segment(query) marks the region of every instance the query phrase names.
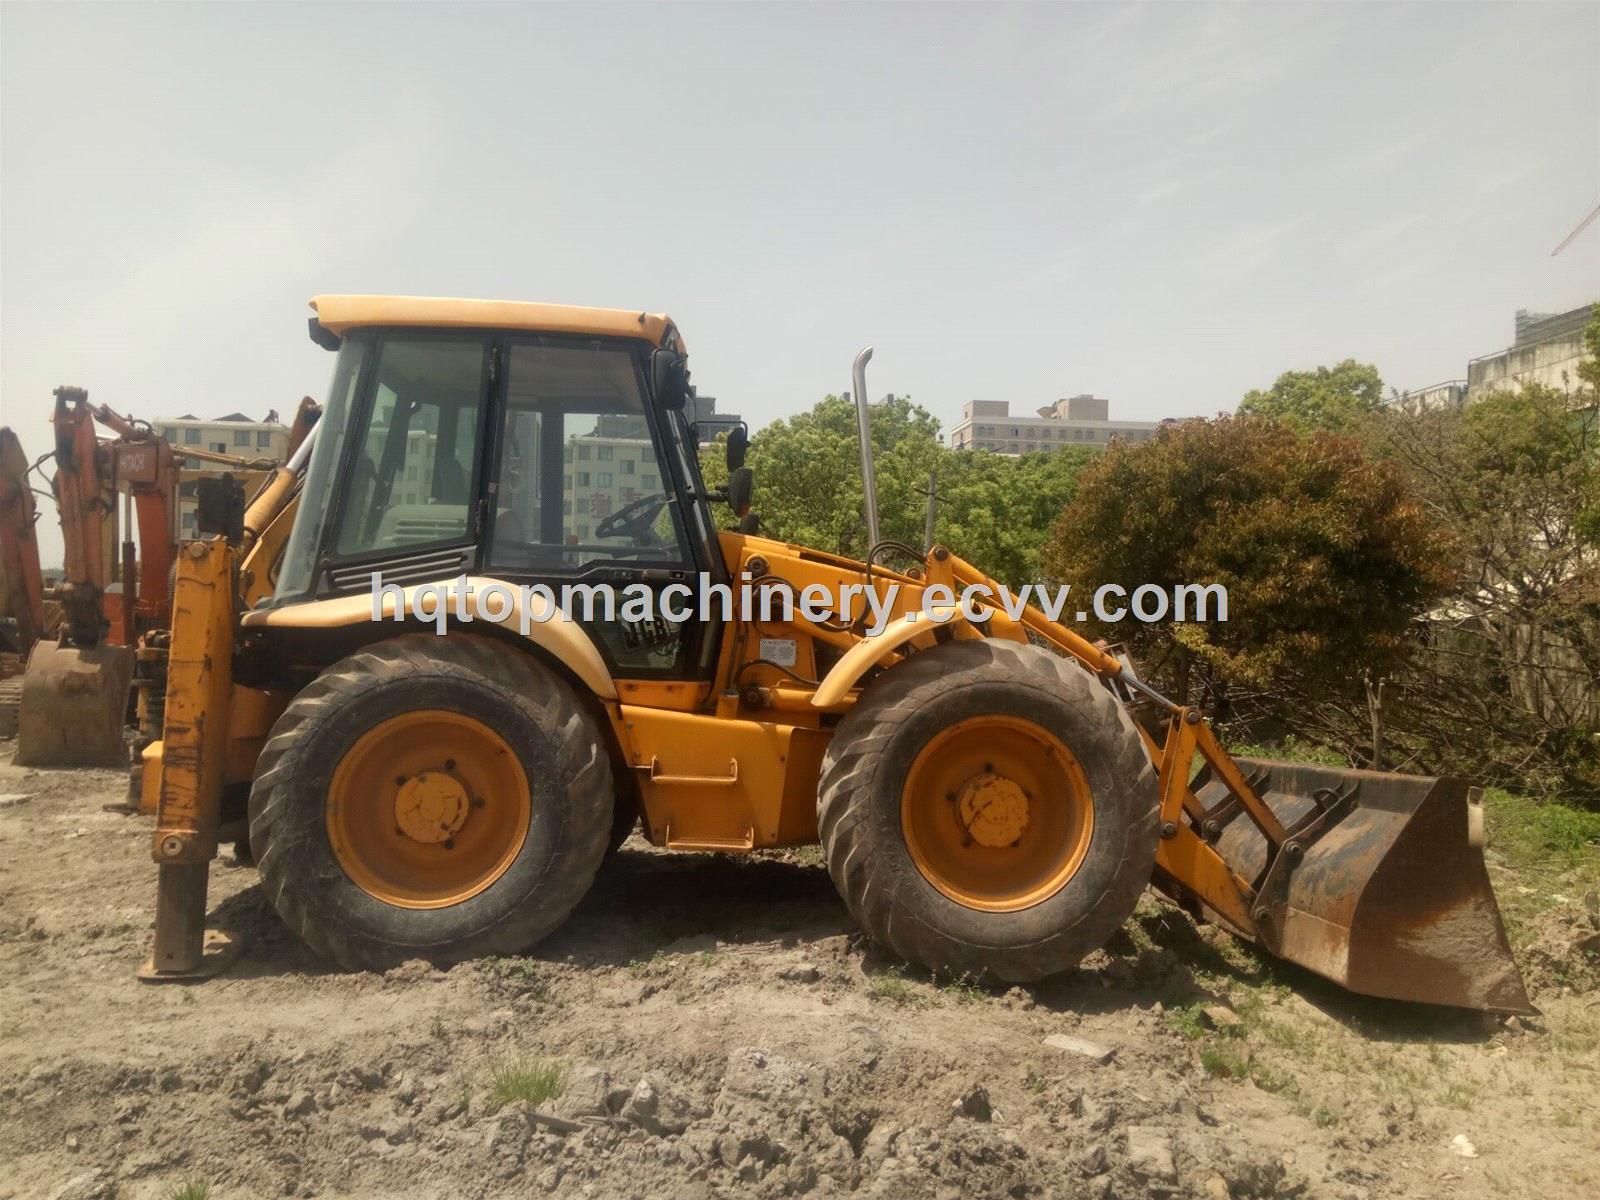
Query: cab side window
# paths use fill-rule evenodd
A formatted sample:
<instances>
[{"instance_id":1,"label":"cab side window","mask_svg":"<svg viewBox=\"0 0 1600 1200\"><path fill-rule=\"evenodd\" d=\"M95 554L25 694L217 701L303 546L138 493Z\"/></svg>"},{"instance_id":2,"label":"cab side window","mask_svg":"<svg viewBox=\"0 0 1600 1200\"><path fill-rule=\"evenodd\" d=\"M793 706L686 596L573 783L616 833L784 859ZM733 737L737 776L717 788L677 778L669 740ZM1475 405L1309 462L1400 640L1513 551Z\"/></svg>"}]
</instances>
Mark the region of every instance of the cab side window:
<instances>
[{"instance_id":1,"label":"cab side window","mask_svg":"<svg viewBox=\"0 0 1600 1200\"><path fill-rule=\"evenodd\" d=\"M629 349L567 344L515 344L510 350L505 413L502 422L491 566L519 572L573 572L597 560L644 566L685 563L689 560L678 513L644 412L644 400L635 356Z\"/></svg>"}]
</instances>

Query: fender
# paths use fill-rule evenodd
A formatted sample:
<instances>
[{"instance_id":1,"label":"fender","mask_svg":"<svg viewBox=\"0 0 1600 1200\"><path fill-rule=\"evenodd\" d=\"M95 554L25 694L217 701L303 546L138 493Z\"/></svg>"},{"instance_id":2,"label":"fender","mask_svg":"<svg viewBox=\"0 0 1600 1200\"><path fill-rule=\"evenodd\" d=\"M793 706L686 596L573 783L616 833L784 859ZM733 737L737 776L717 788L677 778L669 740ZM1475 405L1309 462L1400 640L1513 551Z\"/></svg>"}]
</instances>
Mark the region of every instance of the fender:
<instances>
[{"instance_id":1,"label":"fender","mask_svg":"<svg viewBox=\"0 0 1600 1200\"><path fill-rule=\"evenodd\" d=\"M498 626L548 653L569 668L600 699L615 700L617 695L611 674L589 635L577 624L564 618L559 609L537 594L524 594L517 585L491 577L467 576L470 597L463 598L457 590L460 577L399 587L386 587L381 597L380 620L395 621L398 590L403 595L406 614L417 612L416 594L424 588L434 588L430 595L438 597L446 588L450 589L450 609L453 615L457 605L474 620ZM244 628L332 629L374 621L374 598L370 592L245 613L241 622ZM485 613L481 593L492 584L508 590L512 597L511 609L497 620ZM532 606L524 629L523 608L526 599Z\"/></svg>"},{"instance_id":2,"label":"fender","mask_svg":"<svg viewBox=\"0 0 1600 1200\"><path fill-rule=\"evenodd\" d=\"M810 701L812 708L827 709L841 704L850 691L868 671L905 643L919 636L930 635L939 625L948 623L958 612L952 605L948 610L941 608L935 618L918 611L908 613L876 636L865 637L844 653L821 681Z\"/></svg>"}]
</instances>

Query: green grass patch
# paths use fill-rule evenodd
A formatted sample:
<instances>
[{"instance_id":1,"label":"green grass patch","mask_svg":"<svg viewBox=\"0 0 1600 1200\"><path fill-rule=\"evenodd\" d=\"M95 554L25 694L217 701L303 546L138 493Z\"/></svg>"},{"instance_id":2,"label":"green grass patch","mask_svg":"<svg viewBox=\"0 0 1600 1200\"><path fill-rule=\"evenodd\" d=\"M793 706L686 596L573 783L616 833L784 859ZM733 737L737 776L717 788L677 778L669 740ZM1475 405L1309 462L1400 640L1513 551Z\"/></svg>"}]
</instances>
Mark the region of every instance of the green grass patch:
<instances>
[{"instance_id":1,"label":"green grass patch","mask_svg":"<svg viewBox=\"0 0 1600 1200\"><path fill-rule=\"evenodd\" d=\"M1490 872L1512 946L1519 951L1538 939L1550 912L1561 905L1560 896L1575 902L1590 891L1600 891L1600 813L1593 813L1492 788L1484 791L1484 812L1488 860L1510 870Z\"/></svg>"},{"instance_id":2,"label":"green grass patch","mask_svg":"<svg viewBox=\"0 0 1600 1200\"><path fill-rule=\"evenodd\" d=\"M1200 1062L1207 1074L1214 1077L1243 1079L1249 1075L1249 1065L1244 1055L1227 1046L1212 1044L1202 1047L1200 1053Z\"/></svg>"},{"instance_id":3,"label":"green grass patch","mask_svg":"<svg viewBox=\"0 0 1600 1200\"><path fill-rule=\"evenodd\" d=\"M1299 1090L1297 1082L1294 1077L1285 1072L1264 1064L1257 1063L1250 1066L1248 1074L1257 1087L1265 1091L1292 1096L1298 1095Z\"/></svg>"},{"instance_id":4,"label":"green grass patch","mask_svg":"<svg viewBox=\"0 0 1600 1200\"><path fill-rule=\"evenodd\" d=\"M561 1063L539 1060L518 1060L497 1066L492 1072L487 1107L491 1113L509 1102L522 1101L537 1106L560 1095L564 1086L565 1068Z\"/></svg>"},{"instance_id":5,"label":"green grass patch","mask_svg":"<svg viewBox=\"0 0 1600 1200\"><path fill-rule=\"evenodd\" d=\"M1292 1075L1258 1061L1252 1061L1247 1049L1219 1042L1211 1042L1201 1048L1199 1056L1202 1068L1212 1077L1253 1081L1261 1090L1297 1097L1299 1090L1297 1082Z\"/></svg>"},{"instance_id":6,"label":"green grass patch","mask_svg":"<svg viewBox=\"0 0 1600 1200\"><path fill-rule=\"evenodd\" d=\"M1200 1004L1188 1004L1168 1009L1165 1014L1166 1023L1180 1035L1190 1040L1200 1040L1206 1037L1211 1031L1202 1014Z\"/></svg>"},{"instance_id":7,"label":"green grass patch","mask_svg":"<svg viewBox=\"0 0 1600 1200\"><path fill-rule=\"evenodd\" d=\"M491 984L541 1004L549 999L549 985L540 975L539 963L531 958L508 956L482 960L478 965L478 969Z\"/></svg>"},{"instance_id":8,"label":"green grass patch","mask_svg":"<svg viewBox=\"0 0 1600 1200\"><path fill-rule=\"evenodd\" d=\"M1251 743L1228 746L1229 752L1240 757L1268 759L1344 768L1349 766L1348 759L1330 748L1289 735L1281 743L1273 744Z\"/></svg>"},{"instance_id":9,"label":"green grass patch","mask_svg":"<svg viewBox=\"0 0 1600 1200\"><path fill-rule=\"evenodd\" d=\"M167 1200L207 1200L210 1194L210 1185L206 1181L196 1178L191 1178L179 1184L167 1193Z\"/></svg>"},{"instance_id":10,"label":"green grass patch","mask_svg":"<svg viewBox=\"0 0 1600 1200\"><path fill-rule=\"evenodd\" d=\"M959 1003L978 1003L987 998L988 992L971 976L965 973L936 983L940 992Z\"/></svg>"},{"instance_id":11,"label":"green grass patch","mask_svg":"<svg viewBox=\"0 0 1600 1200\"><path fill-rule=\"evenodd\" d=\"M641 978L655 974L667 964L667 956L664 951L658 949L648 958L631 960L625 968L631 975Z\"/></svg>"},{"instance_id":12,"label":"green grass patch","mask_svg":"<svg viewBox=\"0 0 1600 1200\"><path fill-rule=\"evenodd\" d=\"M869 977L869 985L875 997L899 1006L919 1006L927 1002L904 976L900 967L890 967L879 973Z\"/></svg>"},{"instance_id":13,"label":"green grass patch","mask_svg":"<svg viewBox=\"0 0 1600 1200\"><path fill-rule=\"evenodd\" d=\"M1578 870L1591 883L1600 883L1600 812L1590 812L1551 802L1543 802L1491 787L1483 795L1488 842L1516 870L1535 872Z\"/></svg>"}]
</instances>

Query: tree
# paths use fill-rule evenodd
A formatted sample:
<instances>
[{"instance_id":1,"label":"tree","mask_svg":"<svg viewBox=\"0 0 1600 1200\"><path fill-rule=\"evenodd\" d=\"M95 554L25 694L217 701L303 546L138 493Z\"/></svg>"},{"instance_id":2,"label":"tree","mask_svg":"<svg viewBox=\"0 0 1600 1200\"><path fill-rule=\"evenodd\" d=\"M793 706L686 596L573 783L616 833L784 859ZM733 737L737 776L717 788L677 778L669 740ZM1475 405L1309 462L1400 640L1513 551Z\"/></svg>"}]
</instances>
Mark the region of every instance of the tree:
<instances>
[{"instance_id":1,"label":"tree","mask_svg":"<svg viewBox=\"0 0 1600 1200\"><path fill-rule=\"evenodd\" d=\"M1585 328L1584 338L1587 356L1580 364L1577 369L1579 380L1589 391L1591 399L1596 395L1600 395L1600 302L1592 307L1590 320Z\"/></svg>"},{"instance_id":2,"label":"tree","mask_svg":"<svg viewBox=\"0 0 1600 1200\"><path fill-rule=\"evenodd\" d=\"M1307 432L1258 415L1183 422L1136 446L1116 445L1084 472L1045 549L1046 567L1074 585L1081 609L1101 585L1158 586L1170 598L1179 584L1222 584L1227 590L1227 620L1184 624L1173 619L1096 626L1095 632L1129 645L1179 701L1188 702L1197 681L1219 716L1234 716L1238 701L1270 691L1288 695L1279 716L1293 729L1310 700L1336 692L1359 697L1364 680L1382 678L1407 657L1411 624L1449 584L1442 539L1396 467L1367 457L1359 441L1324 431Z\"/></svg>"},{"instance_id":3,"label":"tree","mask_svg":"<svg viewBox=\"0 0 1600 1200\"><path fill-rule=\"evenodd\" d=\"M1583 388L1580 404L1586 403L1592 410L1600 401L1600 303L1593 307L1584 335L1587 357L1576 369ZM1596 472L1585 492L1579 499L1579 508L1575 523L1576 532L1591 546L1600 547L1600 472Z\"/></svg>"},{"instance_id":4,"label":"tree","mask_svg":"<svg viewBox=\"0 0 1600 1200\"><path fill-rule=\"evenodd\" d=\"M936 472L936 539L1002 582L1015 585L1039 579L1042 546L1062 506L1070 499L1077 474L1096 452L1082 446L1012 458L986 452L952 451L941 444L937 420L905 396L871 406L871 425L882 536L922 549L930 472ZM855 408L849 398L829 395L806 412L767 425L752 437L747 460L758 485L754 505L767 535L857 558L867 553ZM708 485L720 488L726 477L720 441L701 456Z\"/></svg>"},{"instance_id":5,"label":"tree","mask_svg":"<svg viewBox=\"0 0 1600 1200\"><path fill-rule=\"evenodd\" d=\"M1269 390L1252 390L1242 399L1238 414L1274 417L1304 430L1317 429L1348 431L1365 415L1375 412L1382 406L1382 380L1376 367L1347 358L1333 368L1319 367L1311 371L1289 371L1281 374Z\"/></svg>"},{"instance_id":6,"label":"tree","mask_svg":"<svg viewBox=\"0 0 1600 1200\"><path fill-rule=\"evenodd\" d=\"M984 451L948 451L942 459L938 488L940 501L937 539L998 581L1014 587L1042 580L1044 544L1063 507L1072 499L1079 475L1100 452L1081 445L1011 458Z\"/></svg>"},{"instance_id":7,"label":"tree","mask_svg":"<svg viewBox=\"0 0 1600 1200\"><path fill-rule=\"evenodd\" d=\"M829 395L805 412L774 422L752 436L747 461L756 479L755 508L768 535L842 555L864 557L867 550L855 407L848 397ZM942 451L937 420L907 397L897 396L871 407L872 440L882 536L921 547L927 473L938 463ZM725 477L716 467L707 465L708 482ZM720 465L721 451L706 457Z\"/></svg>"},{"instance_id":8,"label":"tree","mask_svg":"<svg viewBox=\"0 0 1600 1200\"><path fill-rule=\"evenodd\" d=\"M1580 797L1600 805L1600 554L1585 524L1600 498L1600 429L1592 389L1572 394L1529 384L1517 392L1492 394L1464 409L1388 414L1378 427L1379 448L1408 474L1434 520L1450 532L1457 585L1428 621L1424 648L1399 678L1396 720L1424 765L1530 790Z\"/></svg>"}]
</instances>

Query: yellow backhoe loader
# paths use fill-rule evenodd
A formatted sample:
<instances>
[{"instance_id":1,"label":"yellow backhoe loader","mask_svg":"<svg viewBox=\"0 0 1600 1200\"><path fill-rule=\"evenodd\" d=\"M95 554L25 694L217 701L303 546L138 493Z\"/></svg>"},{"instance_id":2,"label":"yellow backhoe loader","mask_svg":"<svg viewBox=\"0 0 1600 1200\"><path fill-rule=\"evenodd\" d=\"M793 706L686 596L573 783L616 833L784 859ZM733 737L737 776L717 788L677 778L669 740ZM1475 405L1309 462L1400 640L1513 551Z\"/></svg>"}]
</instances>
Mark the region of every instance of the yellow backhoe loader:
<instances>
[{"instance_id":1,"label":"yellow backhoe loader","mask_svg":"<svg viewBox=\"0 0 1600 1200\"><path fill-rule=\"evenodd\" d=\"M729 488L714 496L701 480L683 340L665 315L537 304L326 295L313 300L312 338L338 356L303 487L259 496L243 524L213 521L180 551L162 740L145 751L143 787L157 814L158 922L147 978L188 978L218 969L228 955L204 936L206 876L222 822L242 807L265 891L286 923L319 953L351 969L524 951L563 922L635 822L657 847L733 853L818 842L843 901L867 933L898 956L936 970L1027 982L1069 968L1116 932L1150 882L1191 912L1361 993L1507 1012L1530 1012L1485 872L1473 793L1463 782L1231 758L1198 711L1165 700L1117 656L1030 608L1015 619L997 605L966 615L943 600L985 577L938 544L921 551L879 537L862 353L855 370L869 549L865 563L756 535L742 430L728 437ZM617 609L577 602L586 584L658 603ZM752 589L755 612L712 600L716 583ZM868 592L890 613L886 628L867 636ZM718 530L711 507L728 503L740 530Z\"/></svg>"}]
</instances>

